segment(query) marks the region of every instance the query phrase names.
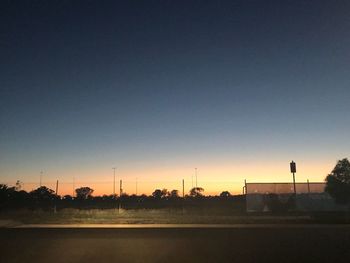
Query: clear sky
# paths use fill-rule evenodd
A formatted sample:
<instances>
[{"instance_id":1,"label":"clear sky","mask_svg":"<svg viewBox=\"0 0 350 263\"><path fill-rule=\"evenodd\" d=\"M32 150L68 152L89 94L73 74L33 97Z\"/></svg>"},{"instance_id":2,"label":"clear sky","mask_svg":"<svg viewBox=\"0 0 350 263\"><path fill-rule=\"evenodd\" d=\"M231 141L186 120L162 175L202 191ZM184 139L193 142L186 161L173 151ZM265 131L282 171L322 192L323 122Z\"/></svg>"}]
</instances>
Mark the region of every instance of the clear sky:
<instances>
[{"instance_id":1,"label":"clear sky","mask_svg":"<svg viewBox=\"0 0 350 263\"><path fill-rule=\"evenodd\" d=\"M350 120L350 1L84 1L6 1L0 2L0 181L11 184L20 179L28 191L38 186L40 171L43 171L43 183L52 187L56 179L60 180L61 193L71 193L73 176L77 186L88 185L95 189L95 194L112 193L113 167L117 167L117 180L124 179L126 192L135 193L138 178L138 193L149 193L156 188L181 189L181 179L185 179L187 189L191 187L194 168L198 167L198 185L203 186L208 195L228 190L234 193L241 192L242 181L290 181L289 163L293 158L297 163L297 181L323 181L338 159L350 156Z\"/></svg>"}]
</instances>

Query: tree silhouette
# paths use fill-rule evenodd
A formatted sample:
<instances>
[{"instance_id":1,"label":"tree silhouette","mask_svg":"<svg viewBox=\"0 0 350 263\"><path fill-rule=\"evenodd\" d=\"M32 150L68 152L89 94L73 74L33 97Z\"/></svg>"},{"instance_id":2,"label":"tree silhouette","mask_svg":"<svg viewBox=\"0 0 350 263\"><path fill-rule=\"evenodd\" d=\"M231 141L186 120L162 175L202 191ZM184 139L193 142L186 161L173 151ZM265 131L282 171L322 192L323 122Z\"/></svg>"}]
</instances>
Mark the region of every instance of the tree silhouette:
<instances>
[{"instance_id":1,"label":"tree silhouette","mask_svg":"<svg viewBox=\"0 0 350 263\"><path fill-rule=\"evenodd\" d=\"M46 187L46 186L42 186L30 192L30 194L34 199L39 200L53 200L55 197L54 191L53 190Z\"/></svg>"},{"instance_id":2,"label":"tree silhouette","mask_svg":"<svg viewBox=\"0 0 350 263\"><path fill-rule=\"evenodd\" d=\"M73 200L73 197L70 195L64 195L62 199L62 200L71 201Z\"/></svg>"},{"instance_id":3,"label":"tree silhouette","mask_svg":"<svg viewBox=\"0 0 350 263\"><path fill-rule=\"evenodd\" d=\"M79 188L75 190L77 199L84 200L89 199L91 196L94 190L89 187L82 187L80 188Z\"/></svg>"},{"instance_id":4,"label":"tree silhouette","mask_svg":"<svg viewBox=\"0 0 350 263\"><path fill-rule=\"evenodd\" d=\"M164 198L167 196L169 192L168 193L167 189L161 189L163 190L157 189L152 193L152 195L155 199L159 199Z\"/></svg>"},{"instance_id":5,"label":"tree silhouette","mask_svg":"<svg viewBox=\"0 0 350 263\"><path fill-rule=\"evenodd\" d=\"M15 190L17 191L21 191L22 187L22 182L18 180L17 179L15 186Z\"/></svg>"},{"instance_id":6,"label":"tree silhouette","mask_svg":"<svg viewBox=\"0 0 350 263\"><path fill-rule=\"evenodd\" d=\"M0 201L5 201L8 197L8 186L5 184L0 184Z\"/></svg>"},{"instance_id":7,"label":"tree silhouette","mask_svg":"<svg viewBox=\"0 0 350 263\"><path fill-rule=\"evenodd\" d=\"M203 196L202 192L204 192L204 189L201 187L195 187L191 189L190 192L190 196L193 197L201 197Z\"/></svg>"},{"instance_id":8,"label":"tree silhouette","mask_svg":"<svg viewBox=\"0 0 350 263\"><path fill-rule=\"evenodd\" d=\"M161 199L162 193L163 192L159 189L156 189L152 194L152 196L156 199Z\"/></svg>"},{"instance_id":9,"label":"tree silhouette","mask_svg":"<svg viewBox=\"0 0 350 263\"><path fill-rule=\"evenodd\" d=\"M326 186L325 191L329 193L336 201L337 203L342 204L346 204L350 205L350 164L349 159L345 158L343 159L338 161L336 165L332 171L326 178Z\"/></svg>"},{"instance_id":10,"label":"tree silhouette","mask_svg":"<svg viewBox=\"0 0 350 263\"><path fill-rule=\"evenodd\" d=\"M220 197L222 197L226 198L231 196L230 192L226 191L224 191L220 193Z\"/></svg>"},{"instance_id":11,"label":"tree silhouette","mask_svg":"<svg viewBox=\"0 0 350 263\"><path fill-rule=\"evenodd\" d=\"M175 190L173 190L169 193L169 197L172 198L178 198L179 196L179 191L174 189Z\"/></svg>"},{"instance_id":12,"label":"tree silhouette","mask_svg":"<svg viewBox=\"0 0 350 263\"><path fill-rule=\"evenodd\" d=\"M166 189L162 189L161 194L162 194L162 198L164 198L168 196L169 194L168 190Z\"/></svg>"}]
</instances>

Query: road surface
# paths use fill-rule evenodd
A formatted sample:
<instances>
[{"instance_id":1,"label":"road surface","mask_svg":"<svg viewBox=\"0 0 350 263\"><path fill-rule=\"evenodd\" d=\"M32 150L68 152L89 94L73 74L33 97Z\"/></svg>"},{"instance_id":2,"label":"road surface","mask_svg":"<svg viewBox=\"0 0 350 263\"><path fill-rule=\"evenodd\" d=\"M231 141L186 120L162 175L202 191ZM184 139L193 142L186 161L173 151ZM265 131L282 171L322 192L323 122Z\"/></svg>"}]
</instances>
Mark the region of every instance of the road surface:
<instances>
[{"instance_id":1,"label":"road surface","mask_svg":"<svg viewBox=\"0 0 350 263\"><path fill-rule=\"evenodd\" d=\"M261 225L244 227L243 225L219 227L212 227L198 226L178 227L174 225L169 228L164 227L104 228L69 228L65 227L57 228L53 227L49 228L0 228L0 263L23 262L48 263L63 262L67 263L84 262L166 262L273 262L350 262L350 226L330 225L280 225Z\"/></svg>"}]
</instances>

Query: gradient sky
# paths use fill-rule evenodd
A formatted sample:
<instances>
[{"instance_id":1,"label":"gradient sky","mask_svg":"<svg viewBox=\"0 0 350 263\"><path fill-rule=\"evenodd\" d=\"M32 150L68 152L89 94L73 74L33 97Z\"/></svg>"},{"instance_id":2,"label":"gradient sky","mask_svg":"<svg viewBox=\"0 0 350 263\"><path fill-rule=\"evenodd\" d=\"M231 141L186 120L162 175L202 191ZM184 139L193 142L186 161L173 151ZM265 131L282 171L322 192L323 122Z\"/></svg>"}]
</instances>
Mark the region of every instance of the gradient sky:
<instances>
[{"instance_id":1,"label":"gradient sky","mask_svg":"<svg viewBox=\"0 0 350 263\"><path fill-rule=\"evenodd\" d=\"M88 185L95 189L95 194L112 193L113 167L117 167L117 179L123 178L126 192L135 193L135 178L139 178L138 193L149 193L156 188L181 189L181 178L186 180L186 189L190 189L194 168L198 166L198 184L204 187L208 195L227 190L236 193L241 191L243 181L290 181L289 163L293 158L297 163L297 181L323 181L338 159L349 156L350 148L350 1L98 1L6 1L0 3L0 181L11 184L20 179L28 191L38 186L40 171L43 171L43 183L53 188L56 179L60 180L61 193L71 193L73 176L77 186Z\"/></svg>"}]
</instances>

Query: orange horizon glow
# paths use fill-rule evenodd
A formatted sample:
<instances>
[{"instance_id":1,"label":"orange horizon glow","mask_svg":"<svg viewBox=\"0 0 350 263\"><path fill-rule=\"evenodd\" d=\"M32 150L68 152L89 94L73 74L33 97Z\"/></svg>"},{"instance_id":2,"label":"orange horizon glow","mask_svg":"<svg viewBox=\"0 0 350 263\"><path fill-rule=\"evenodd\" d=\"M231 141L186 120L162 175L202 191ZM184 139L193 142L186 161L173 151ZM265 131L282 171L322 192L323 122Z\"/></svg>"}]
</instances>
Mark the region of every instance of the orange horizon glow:
<instances>
[{"instance_id":1,"label":"orange horizon glow","mask_svg":"<svg viewBox=\"0 0 350 263\"><path fill-rule=\"evenodd\" d=\"M232 194L241 194L244 181L251 182L291 182L292 178L289 169L289 162L277 162L255 161L254 163L244 162L233 164L209 165L201 164L198 168L197 178L199 187L204 187L204 195L217 195L224 191L228 191ZM123 192L129 195L136 194L136 180L137 182L137 195L145 194L149 195L156 189L178 190L180 195L182 195L182 179L185 179L185 195L195 184L195 168L187 166L180 167L164 166L159 168L151 167L146 167L135 169L117 168L116 172L115 191L119 196L119 181L122 180L123 184ZM96 169L48 172L44 172L41 184L55 190L56 186L56 180L59 180L59 184L58 195L73 195L73 177L75 182L74 187L76 188L88 186L94 189L94 196L113 194L113 170L104 168L94 168ZM306 182L307 179L316 182L322 182L335 165L335 161L327 161L317 162L308 160L297 162L296 182ZM14 185L16 180L23 182L23 190L30 191L39 187L39 175L32 174L24 179L17 175L15 180L6 180L8 185Z\"/></svg>"}]
</instances>

